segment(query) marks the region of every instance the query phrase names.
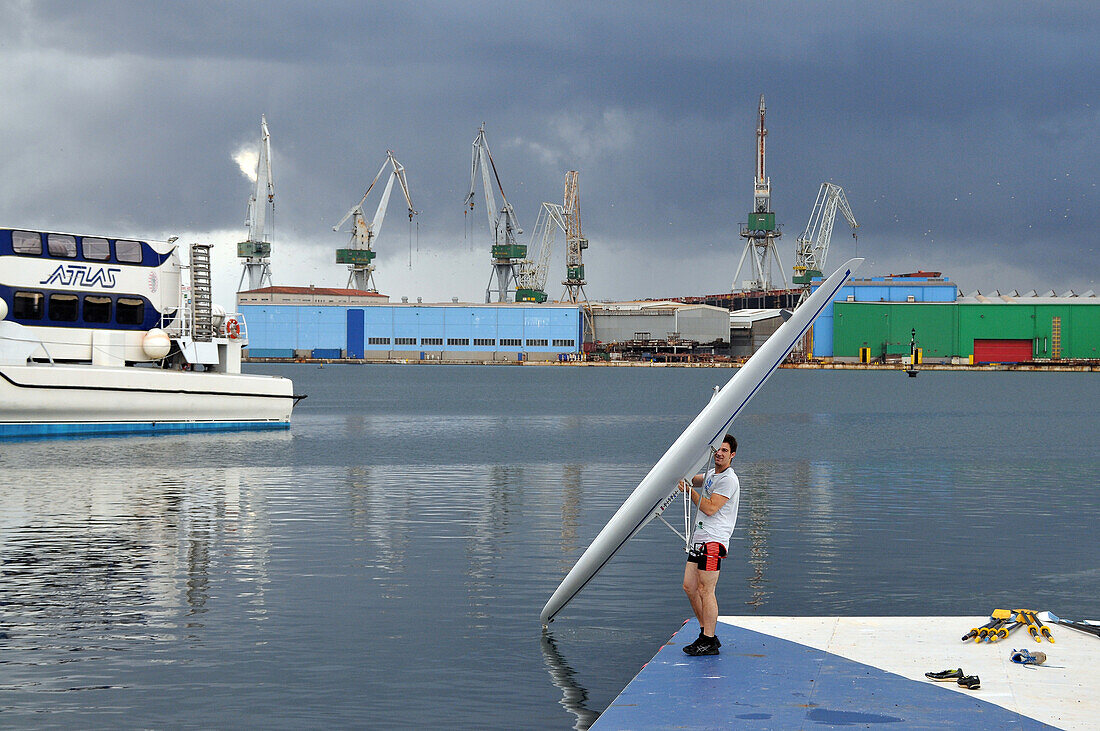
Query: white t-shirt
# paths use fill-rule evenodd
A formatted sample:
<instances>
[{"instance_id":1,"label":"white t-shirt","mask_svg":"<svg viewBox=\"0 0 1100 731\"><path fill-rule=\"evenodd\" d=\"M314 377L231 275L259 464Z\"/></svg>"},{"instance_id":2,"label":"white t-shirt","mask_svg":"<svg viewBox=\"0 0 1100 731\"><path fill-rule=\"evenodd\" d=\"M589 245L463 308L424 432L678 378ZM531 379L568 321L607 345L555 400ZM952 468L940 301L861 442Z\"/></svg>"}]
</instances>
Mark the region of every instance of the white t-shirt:
<instances>
[{"instance_id":1,"label":"white t-shirt","mask_svg":"<svg viewBox=\"0 0 1100 731\"><path fill-rule=\"evenodd\" d=\"M708 498L715 494L727 497L726 503L713 515L707 515L700 510L694 527L691 543L718 541L728 549L728 542L735 528L739 501L739 481L731 466L722 472L715 475L713 465L705 471L703 484L700 490L702 497Z\"/></svg>"}]
</instances>

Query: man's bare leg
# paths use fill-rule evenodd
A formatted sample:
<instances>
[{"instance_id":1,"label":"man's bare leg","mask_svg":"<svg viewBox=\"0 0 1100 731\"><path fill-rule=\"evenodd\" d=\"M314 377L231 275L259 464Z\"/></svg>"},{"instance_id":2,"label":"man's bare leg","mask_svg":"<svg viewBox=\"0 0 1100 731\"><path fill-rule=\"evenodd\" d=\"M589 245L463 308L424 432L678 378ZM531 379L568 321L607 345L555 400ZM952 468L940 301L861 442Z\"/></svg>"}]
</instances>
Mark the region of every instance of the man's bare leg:
<instances>
[{"instance_id":1,"label":"man's bare leg","mask_svg":"<svg viewBox=\"0 0 1100 731\"><path fill-rule=\"evenodd\" d=\"M703 608L699 591L700 587L700 582L699 578L700 574L706 572L700 572L696 564L688 562L685 568L683 587L691 605L694 613L702 628L704 620Z\"/></svg>"},{"instance_id":2,"label":"man's bare leg","mask_svg":"<svg viewBox=\"0 0 1100 731\"><path fill-rule=\"evenodd\" d=\"M705 636L715 636L716 626L718 615L718 604L716 598L715 591L720 571L697 571L698 577L698 591L697 595L698 607L696 613ZM693 609L697 603L693 601Z\"/></svg>"}]
</instances>

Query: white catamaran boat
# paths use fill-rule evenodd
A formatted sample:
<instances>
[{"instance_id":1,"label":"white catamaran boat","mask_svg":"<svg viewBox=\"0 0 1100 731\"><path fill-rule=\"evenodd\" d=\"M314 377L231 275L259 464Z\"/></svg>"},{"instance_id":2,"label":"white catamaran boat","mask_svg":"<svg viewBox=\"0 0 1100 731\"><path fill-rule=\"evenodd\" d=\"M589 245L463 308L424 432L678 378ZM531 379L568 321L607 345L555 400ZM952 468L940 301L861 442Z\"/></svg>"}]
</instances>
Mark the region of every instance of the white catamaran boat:
<instances>
[{"instance_id":1,"label":"white catamaran boat","mask_svg":"<svg viewBox=\"0 0 1100 731\"><path fill-rule=\"evenodd\" d=\"M182 266L175 237L166 243L24 230L0 229L0 438L83 434L272 428L287 428L297 397L288 378L241 374L241 349L248 344L244 319L212 304L210 288L210 244L191 244L189 264Z\"/></svg>"}]
</instances>

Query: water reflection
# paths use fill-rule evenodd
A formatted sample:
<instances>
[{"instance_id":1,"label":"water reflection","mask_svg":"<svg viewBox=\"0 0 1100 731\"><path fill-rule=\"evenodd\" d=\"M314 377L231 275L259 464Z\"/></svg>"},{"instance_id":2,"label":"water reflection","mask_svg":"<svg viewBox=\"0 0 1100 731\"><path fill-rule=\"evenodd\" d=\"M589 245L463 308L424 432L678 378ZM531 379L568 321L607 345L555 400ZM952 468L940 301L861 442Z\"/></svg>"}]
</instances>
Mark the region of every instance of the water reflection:
<instances>
[{"instance_id":1,"label":"water reflection","mask_svg":"<svg viewBox=\"0 0 1100 731\"><path fill-rule=\"evenodd\" d=\"M541 646L544 662L555 686L562 691L562 697L559 702L575 719L573 729L587 730L601 714L586 707L588 692L576 681L575 672L569 665L558 649L552 634L547 628L543 628L541 638Z\"/></svg>"},{"instance_id":2,"label":"water reflection","mask_svg":"<svg viewBox=\"0 0 1100 731\"><path fill-rule=\"evenodd\" d=\"M748 562L752 572L748 578L751 595L745 603L759 610L765 604L765 600L769 593L765 588L767 579L765 575L769 556L768 541L770 529L771 476L775 466L766 463L753 464L749 478L751 486L747 491L749 500L748 523L747 531L750 541Z\"/></svg>"},{"instance_id":3,"label":"water reflection","mask_svg":"<svg viewBox=\"0 0 1100 731\"><path fill-rule=\"evenodd\" d=\"M580 520L583 492L581 488L582 484L582 465L576 464L567 464L562 466L561 541L561 550L563 557L573 556L578 546L578 527ZM562 564L565 571L569 569L571 565L564 557Z\"/></svg>"},{"instance_id":4,"label":"water reflection","mask_svg":"<svg viewBox=\"0 0 1100 731\"><path fill-rule=\"evenodd\" d=\"M267 582L267 552L262 508L242 500L239 473L236 469L172 470L68 469L54 466L48 470L6 469L7 484L0 499L0 562L5 576L0 586L0 623L11 643L0 658L0 664L48 665L61 660L51 654L61 650L118 649L118 644L175 636L174 616L185 617L184 627L197 627L210 599L212 573L227 570L218 565L221 555L237 556L229 573L243 585L247 617L260 620L264 613L264 587ZM17 650L35 650L39 653L21 657Z\"/></svg>"},{"instance_id":5,"label":"water reflection","mask_svg":"<svg viewBox=\"0 0 1100 731\"><path fill-rule=\"evenodd\" d=\"M416 492L415 486L408 485L401 477L381 468L373 468L369 466L348 467L347 475L350 523L353 529L352 540L369 542L374 549L375 564L385 575L398 576L405 574L405 560L409 545L409 531L405 529L394 529L394 525L403 527L407 526L413 509L410 503Z\"/></svg>"}]
</instances>

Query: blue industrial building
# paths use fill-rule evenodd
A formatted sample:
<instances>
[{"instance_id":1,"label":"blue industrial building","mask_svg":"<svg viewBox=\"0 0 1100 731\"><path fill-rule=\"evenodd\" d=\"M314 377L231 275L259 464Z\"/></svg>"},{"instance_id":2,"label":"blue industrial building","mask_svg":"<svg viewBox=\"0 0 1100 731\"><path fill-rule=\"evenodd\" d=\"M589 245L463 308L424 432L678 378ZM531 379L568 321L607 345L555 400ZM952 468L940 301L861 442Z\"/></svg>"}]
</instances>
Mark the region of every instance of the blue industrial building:
<instances>
[{"instance_id":1,"label":"blue industrial building","mask_svg":"<svg viewBox=\"0 0 1100 731\"><path fill-rule=\"evenodd\" d=\"M863 302L955 302L958 298L957 286L946 278L930 271L912 275L901 275L849 280L838 292L832 301ZM814 357L833 357L833 306L831 301L815 322L812 329L812 352ZM822 282L816 278L813 284L815 289Z\"/></svg>"},{"instance_id":2,"label":"blue industrial building","mask_svg":"<svg viewBox=\"0 0 1100 731\"><path fill-rule=\"evenodd\" d=\"M358 306L338 303L325 304L247 303L243 292L238 308L247 323L248 357L292 357L492 361L523 360L556 360L582 351L583 339L581 309L575 305L497 304L410 304L372 303Z\"/></svg>"}]
</instances>

